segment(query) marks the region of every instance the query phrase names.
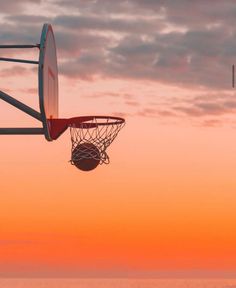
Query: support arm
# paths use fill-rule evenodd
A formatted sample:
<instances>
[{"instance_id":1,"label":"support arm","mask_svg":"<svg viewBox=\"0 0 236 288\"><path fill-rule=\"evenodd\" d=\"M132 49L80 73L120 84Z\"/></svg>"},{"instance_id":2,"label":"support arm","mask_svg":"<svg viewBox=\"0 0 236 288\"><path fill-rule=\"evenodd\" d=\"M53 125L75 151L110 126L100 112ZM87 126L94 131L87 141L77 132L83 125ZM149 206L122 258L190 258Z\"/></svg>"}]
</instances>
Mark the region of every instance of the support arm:
<instances>
[{"instance_id":1,"label":"support arm","mask_svg":"<svg viewBox=\"0 0 236 288\"><path fill-rule=\"evenodd\" d=\"M0 60L0 61L13 62L21 63L32 64L37 64L38 66L39 62L40 61L26 60L20 59L6 58L1 57Z\"/></svg>"},{"instance_id":2,"label":"support arm","mask_svg":"<svg viewBox=\"0 0 236 288\"><path fill-rule=\"evenodd\" d=\"M40 48L40 44L26 45L28 44L24 45L26 44L22 45L0 45L0 49L15 49L30 48Z\"/></svg>"},{"instance_id":3,"label":"support arm","mask_svg":"<svg viewBox=\"0 0 236 288\"><path fill-rule=\"evenodd\" d=\"M28 106L12 97L5 93L1 91L0 92L0 99L1 99L12 105L22 111L26 113L32 117L42 122L42 118L40 113Z\"/></svg>"},{"instance_id":4,"label":"support arm","mask_svg":"<svg viewBox=\"0 0 236 288\"><path fill-rule=\"evenodd\" d=\"M0 128L0 135L40 135L44 134L44 132L43 128Z\"/></svg>"}]
</instances>

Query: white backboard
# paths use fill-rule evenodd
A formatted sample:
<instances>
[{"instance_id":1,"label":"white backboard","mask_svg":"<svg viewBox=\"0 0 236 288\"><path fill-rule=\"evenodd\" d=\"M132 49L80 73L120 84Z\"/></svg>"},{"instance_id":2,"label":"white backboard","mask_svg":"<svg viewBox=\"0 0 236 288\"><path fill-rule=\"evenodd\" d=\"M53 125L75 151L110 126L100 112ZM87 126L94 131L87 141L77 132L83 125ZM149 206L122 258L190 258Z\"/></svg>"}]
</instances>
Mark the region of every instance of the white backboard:
<instances>
[{"instance_id":1,"label":"white backboard","mask_svg":"<svg viewBox=\"0 0 236 288\"><path fill-rule=\"evenodd\" d=\"M44 24L42 31L40 43L39 69L39 91L40 109L43 119L43 127L45 132L45 136L48 141L52 140L50 136L50 132L48 119L54 119L58 118L58 70L57 63L56 46L53 32L51 24Z\"/></svg>"}]
</instances>

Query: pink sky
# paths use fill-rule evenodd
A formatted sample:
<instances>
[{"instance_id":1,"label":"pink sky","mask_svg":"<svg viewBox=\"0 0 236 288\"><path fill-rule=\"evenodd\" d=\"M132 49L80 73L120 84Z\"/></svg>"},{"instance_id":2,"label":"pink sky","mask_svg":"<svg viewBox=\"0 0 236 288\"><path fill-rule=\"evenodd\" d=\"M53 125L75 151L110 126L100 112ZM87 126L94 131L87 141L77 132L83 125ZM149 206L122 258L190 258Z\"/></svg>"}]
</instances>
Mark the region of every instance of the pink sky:
<instances>
[{"instance_id":1,"label":"pink sky","mask_svg":"<svg viewBox=\"0 0 236 288\"><path fill-rule=\"evenodd\" d=\"M216 1L213 8L211 1L201 0L193 4L186 0L170 1L143 1L135 0L114 2L106 0L88 1L59 0L51 1L0 1L0 44L31 44L38 43L43 23L48 22L53 25L58 49L60 104L60 117L69 117L83 115L124 115L128 123L108 150L111 161L110 165L102 165L90 173L83 173L70 165L70 137L68 131L57 140L49 143L41 136L1 136L0 147L1 200L0 205L0 276L6 277L24 276L80 276L111 277L133 275L150 276L234 276L236 271L235 224L236 187L235 174L236 168L235 93L231 86L231 68L235 55L234 1ZM38 110L37 71L26 65L0 62L0 89ZM35 125L39 124L2 101L0 105L1 127ZM37 50L29 53L14 51L0 51L2 56L11 56L37 60Z\"/></svg>"}]
</instances>

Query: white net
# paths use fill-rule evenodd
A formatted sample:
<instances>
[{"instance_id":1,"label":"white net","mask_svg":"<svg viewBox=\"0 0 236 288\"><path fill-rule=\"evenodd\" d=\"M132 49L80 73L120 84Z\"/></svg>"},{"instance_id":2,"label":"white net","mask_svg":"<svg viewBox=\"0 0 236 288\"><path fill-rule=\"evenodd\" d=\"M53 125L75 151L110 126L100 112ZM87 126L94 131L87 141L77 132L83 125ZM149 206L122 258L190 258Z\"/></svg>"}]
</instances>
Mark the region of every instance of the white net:
<instances>
[{"instance_id":1,"label":"white net","mask_svg":"<svg viewBox=\"0 0 236 288\"><path fill-rule=\"evenodd\" d=\"M119 132L123 127L125 125L125 121L123 119L114 117L104 117L100 116L92 118L93 119L79 124L69 124L72 144L71 155L71 162L73 165L77 162L84 159L92 159L99 160L99 164L109 164L109 157L106 151L107 147L113 142ZM81 149L77 149L82 146L83 151L81 154Z\"/></svg>"}]
</instances>

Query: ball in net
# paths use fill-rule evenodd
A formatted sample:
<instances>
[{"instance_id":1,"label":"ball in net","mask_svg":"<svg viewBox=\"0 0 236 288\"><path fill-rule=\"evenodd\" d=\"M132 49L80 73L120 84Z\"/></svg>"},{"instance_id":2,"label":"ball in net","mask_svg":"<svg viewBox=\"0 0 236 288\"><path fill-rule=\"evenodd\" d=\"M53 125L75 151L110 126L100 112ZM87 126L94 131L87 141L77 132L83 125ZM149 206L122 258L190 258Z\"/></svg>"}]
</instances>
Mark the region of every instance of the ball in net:
<instances>
[{"instance_id":1,"label":"ball in net","mask_svg":"<svg viewBox=\"0 0 236 288\"><path fill-rule=\"evenodd\" d=\"M72 156L71 160L74 165L79 169L83 171L90 171L96 168L100 162L100 154L99 150L94 144L90 143L79 143L72 151Z\"/></svg>"}]
</instances>

